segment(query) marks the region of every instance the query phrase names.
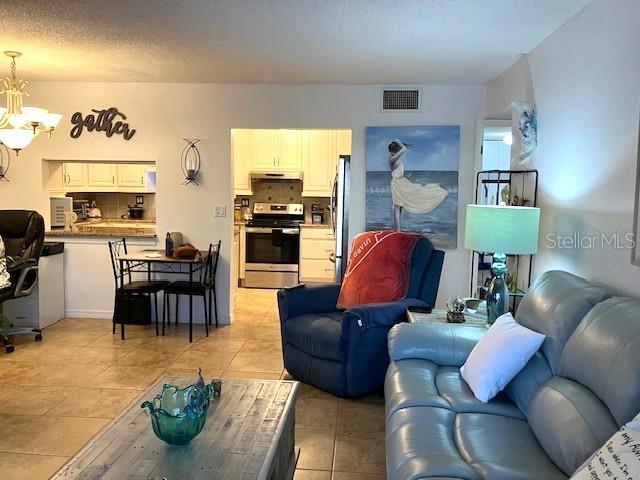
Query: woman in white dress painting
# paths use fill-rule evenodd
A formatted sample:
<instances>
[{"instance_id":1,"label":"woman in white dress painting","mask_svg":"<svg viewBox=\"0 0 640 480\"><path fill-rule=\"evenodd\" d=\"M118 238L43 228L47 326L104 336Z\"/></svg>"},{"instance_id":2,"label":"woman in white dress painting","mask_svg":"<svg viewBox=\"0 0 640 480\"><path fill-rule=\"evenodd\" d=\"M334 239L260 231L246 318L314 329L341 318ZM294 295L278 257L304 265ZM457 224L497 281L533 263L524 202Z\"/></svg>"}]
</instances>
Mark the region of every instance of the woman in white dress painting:
<instances>
[{"instance_id":1,"label":"woman in white dress painting","mask_svg":"<svg viewBox=\"0 0 640 480\"><path fill-rule=\"evenodd\" d=\"M401 230L401 214L405 209L409 212L415 214L426 214L436 208L447 197L447 191L437 184L430 184L422 185L412 182L404 176L404 165L402 161L402 157L410 146L397 139L388 144L389 158L389 165L392 177L391 182L391 188L393 207L393 228L396 232Z\"/></svg>"}]
</instances>

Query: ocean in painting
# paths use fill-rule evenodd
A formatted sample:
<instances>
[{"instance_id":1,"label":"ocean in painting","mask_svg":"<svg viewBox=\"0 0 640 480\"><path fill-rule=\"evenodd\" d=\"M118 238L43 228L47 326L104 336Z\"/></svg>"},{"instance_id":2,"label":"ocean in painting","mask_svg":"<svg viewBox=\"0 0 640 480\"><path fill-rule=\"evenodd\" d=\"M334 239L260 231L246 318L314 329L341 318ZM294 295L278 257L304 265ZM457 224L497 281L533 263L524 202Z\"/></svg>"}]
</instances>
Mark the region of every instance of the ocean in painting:
<instances>
[{"instance_id":1,"label":"ocean in painting","mask_svg":"<svg viewBox=\"0 0 640 480\"><path fill-rule=\"evenodd\" d=\"M418 215L403 211L401 218L401 227L403 231L420 233L426 235L437 248L453 249L457 247L458 189L458 171L405 171L405 175L411 182L423 185L430 183L437 183L448 192L447 197L435 209L428 213ZM392 228L392 201L390 185L391 175L390 171L367 171L366 176L366 230L380 230Z\"/></svg>"}]
</instances>

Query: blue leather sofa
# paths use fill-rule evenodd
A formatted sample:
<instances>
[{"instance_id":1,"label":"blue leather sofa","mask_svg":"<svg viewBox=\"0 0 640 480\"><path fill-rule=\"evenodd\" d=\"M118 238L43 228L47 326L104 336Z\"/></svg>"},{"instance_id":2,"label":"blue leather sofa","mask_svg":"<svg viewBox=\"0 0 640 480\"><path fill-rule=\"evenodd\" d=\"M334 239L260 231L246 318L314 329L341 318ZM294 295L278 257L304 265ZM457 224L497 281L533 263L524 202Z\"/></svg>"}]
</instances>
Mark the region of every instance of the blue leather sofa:
<instances>
[{"instance_id":1,"label":"blue leather sofa","mask_svg":"<svg viewBox=\"0 0 640 480\"><path fill-rule=\"evenodd\" d=\"M284 362L285 369L296 379L342 397L360 397L381 388L389 361L387 349L387 335L392 325L406 320L406 307L411 306L433 307L436 299L444 256L444 252L435 250L428 239L422 238L417 242L412 255L408 293L405 299L397 302L363 305L346 310L337 310L336 306L340 288L339 284L310 285L278 291L278 299Z\"/></svg>"},{"instance_id":2,"label":"blue leather sofa","mask_svg":"<svg viewBox=\"0 0 640 480\"><path fill-rule=\"evenodd\" d=\"M395 326L389 333L389 352L392 360L385 379L386 422L386 455L388 479L547 480L566 479L617 430L640 412L640 300L614 296L606 290L566 272L552 271L542 275L522 300L516 316L518 323L548 336L539 352L495 399L486 404L477 401L459 373L460 367L485 331L483 327L442 324L408 324Z\"/></svg>"}]
</instances>

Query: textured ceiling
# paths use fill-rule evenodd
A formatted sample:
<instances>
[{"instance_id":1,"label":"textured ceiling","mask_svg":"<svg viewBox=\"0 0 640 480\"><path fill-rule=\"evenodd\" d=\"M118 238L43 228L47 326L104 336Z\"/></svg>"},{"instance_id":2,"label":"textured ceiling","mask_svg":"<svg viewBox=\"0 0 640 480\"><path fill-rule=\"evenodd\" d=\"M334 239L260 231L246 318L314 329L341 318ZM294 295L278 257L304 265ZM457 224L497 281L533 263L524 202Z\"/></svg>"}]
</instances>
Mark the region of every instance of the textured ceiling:
<instances>
[{"instance_id":1,"label":"textured ceiling","mask_svg":"<svg viewBox=\"0 0 640 480\"><path fill-rule=\"evenodd\" d=\"M591 0L220 0L0 0L0 50L20 50L24 54L18 64L19 74L31 80L122 81L246 83L311 84L481 84L497 76L517 60L519 54L528 52L586 6ZM8 58L5 64L0 63L0 74L8 70Z\"/></svg>"}]
</instances>

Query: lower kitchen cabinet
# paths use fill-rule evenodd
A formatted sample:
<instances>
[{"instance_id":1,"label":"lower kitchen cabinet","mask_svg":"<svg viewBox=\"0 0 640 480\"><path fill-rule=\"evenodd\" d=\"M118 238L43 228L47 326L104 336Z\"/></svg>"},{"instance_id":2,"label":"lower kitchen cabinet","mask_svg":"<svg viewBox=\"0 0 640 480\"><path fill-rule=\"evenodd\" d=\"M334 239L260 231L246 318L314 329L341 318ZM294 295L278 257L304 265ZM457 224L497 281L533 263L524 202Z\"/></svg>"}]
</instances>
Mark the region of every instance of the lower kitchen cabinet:
<instances>
[{"instance_id":1,"label":"lower kitchen cabinet","mask_svg":"<svg viewBox=\"0 0 640 480\"><path fill-rule=\"evenodd\" d=\"M330 227L308 227L302 226L301 230L300 249L300 281L310 283L326 283L335 281L335 264L332 260L335 254L335 238L333 231Z\"/></svg>"}]
</instances>

